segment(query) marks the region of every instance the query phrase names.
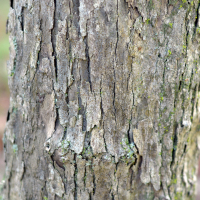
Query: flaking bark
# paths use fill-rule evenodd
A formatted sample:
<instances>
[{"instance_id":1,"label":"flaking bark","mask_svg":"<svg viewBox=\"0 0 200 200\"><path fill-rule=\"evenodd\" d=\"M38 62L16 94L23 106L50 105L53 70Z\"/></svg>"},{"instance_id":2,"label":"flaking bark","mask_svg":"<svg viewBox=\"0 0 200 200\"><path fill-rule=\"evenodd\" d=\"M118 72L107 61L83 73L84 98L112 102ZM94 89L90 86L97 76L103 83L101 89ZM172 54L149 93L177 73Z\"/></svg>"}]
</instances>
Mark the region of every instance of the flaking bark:
<instances>
[{"instance_id":1,"label":"flaking bark","mask_svg":"<svg viewBox=\"0 0 200 200\"><path fill-rule=\"evenodd\" d=\"M196 172L200 146L199 101L199 75L200 71L199 46L200 36L199 1L186 0L70 0L11 0L7 30L10 34L10 57L8 62L9 86L11 91L9 117L4 135L6 164L4 199L12 200L39 199L57 200L61 199L72 200L133 200L194 199L195 194Z\"/></svg>"}]
</instances>

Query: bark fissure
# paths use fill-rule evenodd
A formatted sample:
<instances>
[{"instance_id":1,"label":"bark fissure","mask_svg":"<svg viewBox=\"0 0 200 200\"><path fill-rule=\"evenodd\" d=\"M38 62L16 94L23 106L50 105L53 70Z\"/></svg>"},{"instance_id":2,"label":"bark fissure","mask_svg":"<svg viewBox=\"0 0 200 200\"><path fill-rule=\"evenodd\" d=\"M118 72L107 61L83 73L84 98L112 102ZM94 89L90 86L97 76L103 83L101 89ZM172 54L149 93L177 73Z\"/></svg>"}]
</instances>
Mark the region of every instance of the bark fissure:
<instances>
[{"instance_id":1,"label":"bark fissure","mask_svg":"<svg viewBox=\"0 0 200 200\"><path fill-rule=\"evenodd\" d=\"M86 25L86 29L87 33L86 31L86 37L84 38L85 46L86 44L85 52L87 60L87 65L88 77L90 86L90 90L92 93L92 86L91 77L90 73L91 75L90 62L89 48L88 41L88 29L87 31L88 27L87 29L88 24L88 20L87 19Z\"/></svg>"},{"instance_id":2,"label":"bark fissure","mask_svg":"<svg viewBox=\"0 0 200 200\"><path fill-rule=\"evenodd\" d=\"M177 130L178 126L177 122L174 126L174 130L173 143L172 157L171 166L172 168L172 164L173 165L175 161L175 157L177 146L178 141L177 134Z\"/></svg>"},{"instance_id":3,"label":"bark fissure","mask_svg":"<svg viewBox=\"0 0 200 200\"><path fill-rule=\"evenodd\" d=\"M118 8L119 10L118 5L118 0L117 0L116 11L117 15L116 28L116 38L117 36L116 40L117 39L115 47L115 62L117 66L118 64L116 57L117 59L117 51L119 39L119 35L118 30L119 32L118 27L118 21L119 13ZM115 63L113 66L113 74L114 78L113 87L113 105L114 111L115 123L116 121L116 109L115 104L116 98L115 100L116 93L115 95L116 90L115 92L116 82L115 67Z\"/></svg>"},{"instance_id":4,"label":"bark fissure","mask_svg":"<svg viewBox=\"0 0 200 200\"><path fill-rule=\"evenodd\" d=\"M93 191L92 192L94 192L92 193L94 197L96 191L96 177L95 177L95 173L91 166L92 174L93 174L92 181L93 181ZM93 162L92 162L92 165L93 165ZM93 161L93 160L92 160Z\"/></svg>"},{"instance_id":5,"label":"bark fissure","mask_svg":"<svg viewBox=\"0 0 200 200\"><path fill-rule=\"evenodd\" d=\"M195 35L198 27L199 17L200 1L199 3L198 1L198 5L196 11L196 15L195 19L196 17L194 24L194 30L193 37ZM199 30L198 31L199 33Z\"/></svg>"},{"instance_id":6,"label":"bark fissure","mask_svg":"<svg viewBox=\"0 0 200 200\"><path fill-rule=\"evenodd\" d=\"M74 175L74 186L75 184L74 193L74 200L77 200L77 188L78 190L77 182L77 178L78 170L76 160L77 156L75 152L74 157L74 168L75 166Z\"/></svg>"},{"instance_id":7,"label":"bark fissure","mask_svg":"<svg viewBox=\"0 0 200 200\"><path fill-rule=\"evenodd\" d=\"M54 32L54 30L56 26L55 23L56 25L56 18L55 20L56 12L56 0L54 0L54 8L55 6L54 11L53 21L54 19L53 24L53 28L51 30L51 40L53 51L52 50L52 55L54 59L55 75L56 81L57 83L58 75L58 71L57 60L56 47L56 43L55 45L56 41L56 36Z\"/></svg>"},{"instance_id":8,"label":"bark fissure","mask_svg":"<svg viewBox=\"0 0 200 200\"><path fill-rule=\"evenodd\" d=\"M14 0L10 0L10 7L13 8L14 2Z\"/></svg>"},{"instance_id":9,"label":"bark fissure","mask_svg":"<svg viewBox=\"0 0 200 200\"><path fill-rule=\"evenodd\" d=\"M21 28L24 33L24 9L26 8L22 7L20 19L21 23Z\"/></svg>"}]
</instances>

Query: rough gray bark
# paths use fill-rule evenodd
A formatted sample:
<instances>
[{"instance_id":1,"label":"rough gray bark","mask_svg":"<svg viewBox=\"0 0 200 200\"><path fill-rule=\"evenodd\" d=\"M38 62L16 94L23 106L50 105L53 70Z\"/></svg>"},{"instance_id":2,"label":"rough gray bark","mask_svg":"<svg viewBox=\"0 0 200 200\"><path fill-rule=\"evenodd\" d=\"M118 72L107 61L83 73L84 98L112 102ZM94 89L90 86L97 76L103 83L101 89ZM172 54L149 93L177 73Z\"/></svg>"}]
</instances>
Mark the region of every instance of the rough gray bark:
<instances>
[{"instance_id":1,"label":"rough gray bark","mask_svg":"<svg viewBox=\"0 0 200 200\"><path fill-rule=\"evenodd\" d=\"M199 68L200 64L199 53L200 28L198 0L56 0L12 0L7 28L10 35L10 58L8 62L9 86L11 91L10 104L7 125L4 136L6 163L6 183L4 189L4 199L15 200L47 199L86 200L137 200L152 199L156 200L173 199L194 199L195 190L198 150L200 146L199 103Z\"/></svg>"}]
</instances>

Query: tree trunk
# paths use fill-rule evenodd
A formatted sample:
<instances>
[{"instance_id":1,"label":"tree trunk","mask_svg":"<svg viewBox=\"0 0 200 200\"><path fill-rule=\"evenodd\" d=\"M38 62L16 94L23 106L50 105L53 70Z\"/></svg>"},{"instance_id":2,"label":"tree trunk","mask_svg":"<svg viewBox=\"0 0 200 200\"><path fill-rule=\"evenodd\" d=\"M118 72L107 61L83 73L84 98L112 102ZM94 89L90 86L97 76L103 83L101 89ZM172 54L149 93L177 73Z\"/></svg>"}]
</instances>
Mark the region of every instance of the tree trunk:
<instances>
[{"instance_id":1,"label":"tree trunk","mask_svg":"<svg viewBox=\"0 0 200 200\"><path fill-rule=\"evenodd\" d=\"M9 84L11 92L9 113L4 138L6 165L4 192L4 200L58 200L62 199L71 200L134 200L195 199L196 174L200 143L199 104L200 65L199 50L200 33L199 4L198 0L57 0L11 0L7 29L10 34L10 57L8 62Z\"/></svg>"}]
</instances>

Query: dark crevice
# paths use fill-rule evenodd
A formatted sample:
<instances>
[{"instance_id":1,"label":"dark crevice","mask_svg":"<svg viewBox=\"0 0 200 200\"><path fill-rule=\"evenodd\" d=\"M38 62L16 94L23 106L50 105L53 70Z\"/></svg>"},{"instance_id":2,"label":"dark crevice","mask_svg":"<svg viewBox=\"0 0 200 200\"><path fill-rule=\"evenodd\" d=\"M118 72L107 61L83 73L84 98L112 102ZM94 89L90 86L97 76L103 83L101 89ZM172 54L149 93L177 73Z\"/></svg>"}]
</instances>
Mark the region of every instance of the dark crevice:
<instances>
[{"instance_id":1,"label":"dark crevice","mask_svg":"<svg viewBox=\"0 0 200 200\"><path fill-rule=\"evenodd\" d=\"M185 112L185 105L184 107L185 99L185 93L183 92L185 77L184 79L184 74L183 72L182 74L179 86L179 91L183 90L182 91L181 97L182 99L182 111L181 122L180 120L181 127L184 127L183 120L183 119ZM186 49L185 58L187 58L188 42L189 38L188 21L188 16L189 12L186 13L185 22L186 37L185 39ZM176 123L175 127L176 125L175 129L174 134L175 132L174 139L174 143L173 143L174 145L172 155L172 161L171 165L173 164L174 160L175 153L176 151L177 139L177 135L176 133L178 125ZM186 73L187 69L187 63L185 63L184 73L185 71ZM191 79L190 80L191 82Z\"/></svg>"},{"instance_id":2,"label":"dark crevice","mask_svg":"<svg viewBox=\"0 0 200 200\"><path fill-rule=\"evenodd\" d=\"M178 88L178 84L176 82L175 85L175 92L174 105L174 110L175 112L177 100L178 96L178 90L179 92ZM178 67L178 59L177 61L177 69ZM177 71L177 73L178 73L178 72ZM178 76L178 75L177 74L177 76ZM180 86L180 83L179 84Z\"/></svg>"},{"instance_id":3,"label":"dark crevice","mask_svg":"<svg viewBox=\"0 0 200 200\"><path fill-rule=\"evenodd\" d=\"M86 189L86 179L87 175L86 170L86 166L85 168L84 177L83 181L84 179L84 189Z\"/></svg>"},{"instance_id":4,"label":"dark crevice","mask_svg":"<svg viewBox=\"0 0 200 200\"><path fill-rule=\"evenodd\" d=\"M40 50L38 52L37 58L37 62L36 66L37 64L37 69L36 70L40 69L39 68L40 60L39 59L40 57L39 56L42 46L42 39L40 39ZM40 30L42 30L42 19L40 22ZM36 73L35 72L35 74L36 74Z\"/></svg>"},{"instance_id":5,"label":"dark crevice","mask_svg":"<svg viewBox=\"0 0 200 200\"><path fill-rule=\"evenodd\" d=\"M117 195L118 193L118 180L116 176L116 174L118 167L119 162L117 162L115 167L114 176L117 181Z\"/></svg>"},{"instance_id":6,"label":"dark crevice","mask_svg":"<svg viewBox=\"0 0 200 200\"><path fill-rule=\"evenodd\" d=\"M182 73L181 80L179 82L179 91L180 91L182 86L183 80L183 75Z\"/></svg>"},{"instance_id":7,"label":"dark crevice","mask_svg":"<svg viewBox=\"0 0 200 200\"><path fill-rule=\"evenodd\" d=\"M68 96L69 87L67 87L67 90L65 96L65 100L67 104L68 105L69 105L69 94ZM69 112L69 108L67 105L66 111Z\"/></svg>"},{"instance_id":8,"label":"dark crevice","mask_svg":"<svg viewBox=\"0 0 200 200\"><path fill-rule=\"evenodd\" d=\"M9 22L9 18L7 18L6 25L6 34L8 34L8 30Z\"/></svg>"},{"instance_id":9,"label":"dark crevice","mask_svg":"<svg viewBox=\"0 0 200 200\"><path fill-rule=\"evenodd\" d=\"M132 168L131 166L129 170L130 176L130 187L132 187L133 179L133 175L134 173Z\"/></svg>"},{"instance_id":10,"label":"dark crevice","mask_svg":"<svg viewBox=\"0 0 200 200\"><path fill-rule=\"evenodd\" d=\"M54 31L54 29L56 26L56 0L54 0L54 8L55 6L54 13L54 20L53 29L51 31L51 41L53 50L52 55L54 58L54 65L55 69L56 83L57 81L57 72L58 74L57 69L57 62L56 47L56 35Z\"/></svg>"},{"instance_id":11,"label":"dark crevice","mask_svg":"<svg viewBox=\"0 0 200 200\"><path fill-rule=\"evenodd\" d=\"M78 170L76 160L76 158L77 156L75 152L74 157L74 165L75 169L74 174L74 186L75 184L74 193L74 200L77 200L77 178Z\"/></svg>"},{"instance_id":12,"label":"dark crevice","mask_svg":"<svg viewBox=\"0 0 200 200\"><path fill-rule=\"evenodd\" d=\"M55 168L54 163L54 153L49 157L51 157L53 168Z\"/></svg>"},{"instance_id":13,"label":"dark crevice","mask_svg":"<svg viewBox=\"0 0 200 200\"><path fill-rule=\"evenodd\" d=\"M89 47L88 42L88 26L87 28L88 24L86 24L87 34L85 38L84 37L84 42L86 46L85 51L86 56L87 60L87 66L88 76L88 80L90 84L90 90L92 93L92 86L90 74L91 74L90 63Z\"/></svg>"},{"instance_id":14,"label":"dark crevice","mask_svg":"<svg viewBox=\"0 0 200 200\"><path fill-rule=\"evenodd\" d=\"M94 170L92 170L93 172L93 196L95 194L96 188L96 184L95 179L96 181Z\"/></svg>"},{"instance_id":15,"label":"dark crevice","mask_svg":"<svg viewBox=\"0 0 200 200\"><path fill-rule=\"evenodd\" d=\"M143 17L141 12L139 11L138 7L135 6L135 7L134 11L140 16L142 17L142 21L143 21Z\"/></svg>"},{"instance_id":16,"label":"dark crevice","mask_svg":"<svg viewBox=\"0 0 200 200\"><path fill-rule=\"evenodd\" d=\"M106 152L108 152L106 141L105 136L105 132L104 130L103 137L104 143ZM103 124L103 130L104 128L104 122Z\"/></svg>"},{"instance_id":17,"label":"dark crevice","mask_svg":"<svg viewBox=\"0 0 200 200\"><path fill-rule=\"evenodd\" d=\"M115 200L113 193L110 195L112 196L112 200Z\"/></svg>"},{"instance_id":18,"label":"dark crevice","mask_svg":"<svg viewBox=\"0 0 200 200\"><path fill-rule=\"evenodd\" d=\"M200 3L199 3L197 8L196 11L196 19L194 25L195 23L194 32L194 36L196 34L197 26L198 28L199 15L199 11Z\"/></svg>"},{"instance_id":19,"label":"dark crevice","mask_svg":"<svg viewBox=\"0 0 200 200\"><path fill-rule=\"evenodd\" d=\"M128 90L128 85L130 78L130 74L132 73L129 73L127 80L127 92Z\"/></svg>"},{"instance_id":20,"label":"dark crevice","mask_svg":"<svg viewBox=\"0 0 200 200\"><path fill-rule=\"evenodd\" d=\"M101 78L100 85L100 92L101 102L100 102L101 116L100 125L103 126L103 117L104 113L103 109L102 96L102 92L103 94L102 89L102 80Z\"/></svg>"},{"instance_id":21,"label":"dark crevice","mask_svg":"<svg viewBox=\"0 0 200 200\"><path fill-rule=\"evenodd\" d=\"M184 167L181 171L181 181L184 186L185 189L186 184L184 178Z\"/></svg>"},{"instance_id":22,"label":"dark crevice","mask_svg":"<svg viewBox=\"0 0 200 200\"><path fill-rule=\"evenodd\" d=\"M184 153L186 153L187 145L186 143L184 146Z\"/></svg>"},{"instance_id":23,"label":"dark crevice","mask_svg":"<svg viewBox=\"0 0 200 200\"><path fill-rule=\"evenodd\" d=\"M59 124L59 117L58 108L56 108L56 114L55 127L56 130L56 126L57 128Z\"/></svg>"},{"instance_id":24,"label":"dark crevice","mask_svg":"<svg viewBox=\"0 0 200 200\"><path fill-rule=\"evenodd\" d=\"M192 106L191 117L191 121L193 121L193 115L195 106L195 102L197 89L197 85L195 85L195 87L192 92L192 97L191 102Z\"/></svg>"},{"instance_id":25,"label":"dark crevice","mask_svg":"<svg viewBox=\"0 0 200 200\"><path fill-rule=\"evenodd\" d=\"M72 65L72 70L71 68L70 73L68 77L66 78L69 79L66 81L69 82L68 80L70 79L72 79L73 80L72 84L68 85L67 90L68 91L69 91L69 87L70 88L74 81L75 76L74 78L73 74L74 68L73 66L73 62ZM68 61L68 65L69 67L71 62L72 56L72 47L71 40L69 40L69 54L68 52L69 57Z\"/></svg>"},{"instance_id":26,"label":"dark crevice","mask_svg":"<svg viewBox=\"0 0 200 200\"><path fill-rule=\"evenodd\" d=\"M136 157L135 156L135 161L132 165L136 165L137 163L138 158ZM129 166L131 167L133 166Z\"/></svg>"},{"instance_id":27,"label":"dark crevice","mask_svg":"<svg viewBox=\"0 0 200 200\"><path fill-rule=\"evenodd\" d=\"M133 142L133 133L132 135L130 129L131 119L129 122L129 127L127 133L129 145L130 144Z\"/></svg>"},{"instance_id":28,"label":"dark crevice","mask_svg":"<svg viewBox=\"0 0 200 200\"><path fill-rule=\"evenodd\" d=\"M67 128L65 128L64 131L62 139L62 141L66 139L67 135Z\"/></svg>"},{"instance_id":29,"label":"dark crevice","mask_svg":"<svg viewBox=\"0 0 200 200\"><path fill-rule=\"evenodd\" d=\"M139 156L138 161L138 172L136 174L136 179L139 180L140 180L140 176L142 171L141 166L142 166L143 158L142 156Z\"/></svg>"},{"instance_id":30,"label":"dark crevice","mask_svg":"<svg viewBox=\"0 0 200 200\"><path fill-rule=\"evenodd\" d=\"M20 180L21 182L24 178L26 172L26 168L24 164L23 167L23 174L21 176Z\"/></svg>"},{"instance_id":31,"label":"dark crevice","mask_svg":"<svg viewBox=\"0 0 200 200\"><path fill-rule=\"evenodd\" d=\"M8 187L7 185L8 189L7 188L8 192L8 199L11 199L10 196L11 191L10 193L11 189L11 182L12 174L12 170L9 175L9 178L7 179ZM13 168L13 163L12 166Z\"/></svg>"},{"instance_id":32,"label":"dark crevice","mask_svg":"<svg viewBox=\"0 0 200 200\"><path fill-rule=\"evenodd\" d=\"M10 117L10 112L8 110L7 115L7 121L9 121Z\"/></svg>"},{"instance_id":33,"label":"dark crevice","mask_svg":"<svg viewBox=\"0 0 200 200\"><path fill-rule=\"evenodd\" d=\"M178 138L177 135L178 124L177 122L174 126L174 133L173 144L172 157L171 166L172 166L175 160L175 155L177 147Z\"/></svg>"},{"instance_id":34,"label":"dark crevice","mask_svg":"<svg viewBox=\"0 0 200 200\"><path fill-rule=\"evenodd\" d=\"M67 29L66 36L66 40L69 40L69 33L68 20L67 23Z\"/></svg>"},{"instance_id":35,"label":"dark crevice","mask_svg":"<svg viewBox=\"0 0 200 200\"><path fill-rule=\"evenodd\" d=\"M87 125L87 124L86 111L85 113L84 111L83 118L83 122L82 131L86 131Z\"/></svg>"},{"instance_id":36,"label":"dark crevice","mask_svg":"<svg viewBox=\"0 0 200 200\"><path fill-rule=\"evenodd\" d=\"M21 21L21 28L23 32L24 30L24 7L22 7L21 14L21 18L20 23Z\"/></svg>"},{"instance_id":37,"label":"dark crevice","mask_svg":"<svg viewBox=\"0 0 200 200\"><path fill-rule=\"evenodd\" d=\"M55 47L56 46L52 45L53 47L53 51L54 61L55 71L56 81L57 83L57 72L58 74L57 69L57 60L56 56ZM52 44L53 44L53 43L52 42Z\"/></svg>"},{"instance_id":38,"label":"dark crevice","mask_svg":"<svg viewBox=\"0 0 200 200\"><path fill-rule=\"evenodd\" d=\"M10 7L13 8L14 2L14 0L10 0Z\"/></svg>"},{"instance_id":39,"label":"dark crevice","mask_svg":"<svg viewBox=\"0 0 200 200\"><path fill-rule=\"evenodd\" d=\"M78 115L83 115L84 111L84 106L82 104L82 100L80 94L80 90L78 87L78 93L77 91L78 95L78 103L79 107L78 111Z\"/></svg>"},{"instance_id":40,"label":"dark crevice","mask_svg":"<svg viewBox=\"0 0 200 200\"><path fill-rule=\"evenodd\" d=\"M133 133L131 128L132 118L132 112L134 104L134 94L132 89L133 97L133 102L131 110L131 119L129 121L129 127L127 132L129 144L134 143Z\"/></svg>"}]
</instances>

